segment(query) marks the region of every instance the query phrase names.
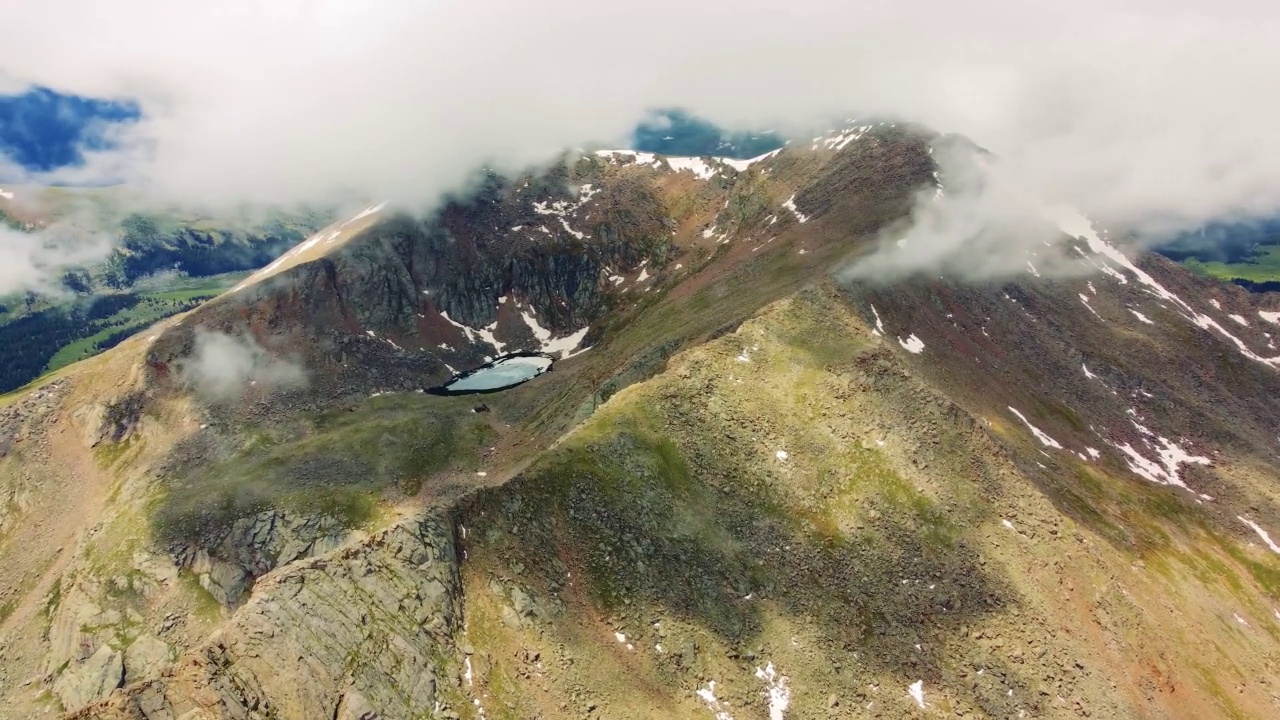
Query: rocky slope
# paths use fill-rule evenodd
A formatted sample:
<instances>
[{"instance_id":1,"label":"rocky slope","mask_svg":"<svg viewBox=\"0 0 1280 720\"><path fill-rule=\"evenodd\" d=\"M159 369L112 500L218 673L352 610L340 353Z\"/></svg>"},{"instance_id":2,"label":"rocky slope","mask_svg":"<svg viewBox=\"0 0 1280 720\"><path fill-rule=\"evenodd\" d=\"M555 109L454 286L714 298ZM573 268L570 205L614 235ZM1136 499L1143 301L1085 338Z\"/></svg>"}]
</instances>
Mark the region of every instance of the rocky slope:
<instances>
[{"instance_id":1,"label":"rocky slope","mask_svg":"<svg viewBox=\"0 0 1280 720\"><path fill-rule=\"evenodd\" d=\"M1276 477L1279 301L1196 279L1160 258L1127 256L1083 220L1063 214L1055 248L1080 266L1056 279L1034 273L1004 283L962 284L940 279L869 285L831 276L893 230L934 181L928 135L910 127L854 127L749 163L613 152L572 155L544 174L511 180L492 178L424 220L376 207L325 229L235 291L70 370L33 394L9 399L0 429L0 539L2 718L56 711L80 718L763 717L1270 717L1280 711L1280 549L1266 532L1280 532ZM551 373L476 403L413 392L515 348L564 356Z\"/></svg>"}]
</instances>

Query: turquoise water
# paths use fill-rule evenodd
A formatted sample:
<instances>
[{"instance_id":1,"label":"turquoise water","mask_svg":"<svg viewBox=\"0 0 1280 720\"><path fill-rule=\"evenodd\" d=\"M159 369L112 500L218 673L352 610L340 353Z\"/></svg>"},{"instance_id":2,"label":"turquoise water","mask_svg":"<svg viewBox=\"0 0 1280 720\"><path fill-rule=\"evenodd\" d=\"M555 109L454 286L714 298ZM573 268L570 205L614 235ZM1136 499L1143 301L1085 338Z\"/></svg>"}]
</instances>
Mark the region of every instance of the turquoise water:
<instances>
[{"instance_id":1,"label":"turquoise water","mask_svg":"<svg viewBox=\"0 0 1280 720\"><path fill-rule=\"evenodd\" d=\"M496 362L492 365L478 370L471 374L446 384L443 388L444 392L455 393L495 390L517 385L543 373L553 364L550 358L535 356L505 358Z\"/></svg>"}]
</instances>

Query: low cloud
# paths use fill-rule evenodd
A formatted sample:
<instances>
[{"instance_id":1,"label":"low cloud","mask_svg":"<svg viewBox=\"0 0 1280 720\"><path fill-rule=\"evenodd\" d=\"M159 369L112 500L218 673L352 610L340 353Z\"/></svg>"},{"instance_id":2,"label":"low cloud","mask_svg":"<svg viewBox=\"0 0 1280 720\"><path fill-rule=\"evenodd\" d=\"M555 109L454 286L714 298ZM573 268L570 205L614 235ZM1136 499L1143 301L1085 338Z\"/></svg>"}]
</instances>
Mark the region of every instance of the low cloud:
<instances>
[{"instance_id":1,"label":"low cloud","mask_svg":"<svg viewBox=\"0 0 1280 720\"><path fill-rule=\"evenodd\" d=\"M100 262L108 257L114 247L114 239L108 235L84 229L72 223L60 223L31 233L23 232L0 226L0 296L30 291L46 295L59 295L67 292L60 281L66 271Z\"/></svg>"},{"instance_id":2,"label":"low cloud","mask_svg":"<svg viewBox=\"0 0 1280 720\"><path fill-rule=\"evenodd\" d=\"M253 339L236 337L221 332L197 331L194 352L181 368L182 378L201 396L210 401L225 401L237 399L250 389L273 390L303 387L307 381L306 373L299 365L271 354Z\"/></svg>"},{"instance_id":3,"label":"low cloud","mask_svg":"<svg viewBox=\"0 0 1280 720\"><path fill-rule=\"evenodd\" d=\"M928 276L978 282L1010 279L1031 273L1059 277L1087 274L1090 267L1068 253L1061 241L1067 236L1052 222L1052 213L1045 199L1029 192L1024 181L1000 159L957 137L944 138L933 145L932 156L939 169L934 187L922 189L916 194L908 223L888 228L870 254L860 258L838 274L844 279L866 282L889 282L913 276Z\"/></svg>"},{"instance_id":4,"label":"low cloud","mask_svg":"<svg viewBox=\"0 0 1280 720\"><path fill-rule=\"evenodd\" d=\"M967 4L917 0L872 4L829 0L612 3L554 0L534 3L505 0L385 0L373 6L341 0L230 0L214 3L53 1L13 4L0 25L0 65L8 78L92 96L136 98L146 117L121 136L116 165L140 186L187 203L319 201L356 194L423 206L456 187L480 164L506 170L541 162L566 145L619 142L652 107L683 106L730 127L802 127L846 113L896 117L963 134L997 154L1026 190L1051 202L1069 203L1116 228L1188 228L1211 218L1270 213L1280 210L1280 135L1271 127L1280 112L1280 94L1269 92L1280 60L1280 5L1269 0L976 0Z\"/></svg>"}]
</instances>

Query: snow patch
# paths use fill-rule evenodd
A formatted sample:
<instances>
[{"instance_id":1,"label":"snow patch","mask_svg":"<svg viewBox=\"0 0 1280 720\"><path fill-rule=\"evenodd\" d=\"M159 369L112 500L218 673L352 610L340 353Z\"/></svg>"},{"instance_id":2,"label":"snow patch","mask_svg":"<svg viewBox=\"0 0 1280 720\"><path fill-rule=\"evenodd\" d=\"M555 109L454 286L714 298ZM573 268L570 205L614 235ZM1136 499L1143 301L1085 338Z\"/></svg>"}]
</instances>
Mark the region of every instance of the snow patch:
<instances>
[{"instance_id":1,"label":"snow patch","mask_svg":"<svg viewBox=\"0 0 1280 720\"><path fill-rule=\"evenodd\" d=\"M756 668L755 676L766 683L766 691L769 701L769 714L770 720L783 720L790 703L790 690L788 686L788 678L778 674L771 661L765 668Z\"/></svg>"},{"instance_id":2,"label":"snow patch","mask_svg":"<svg viewBox=\"0 0 1280 720\"><path fill-rule=\"evenodd\" d=\"M1039 441L1044 445L1061 450L1063 446L1051 437L1033 425L1016 409L1011 406L1007 406L1009 410L1021 420L1032 432Z\"/></svg>"},{"instance_id":3,"label":"snow patch","mask_svg":"<svg viewBox=\"0 0 1280 720\"><path fill-rule=\"evenodd\" d=\"M1249 324L1245 318L1238 314L1229 314L1228 317L1239 324L1247 327Z\"/></svg>"},{"instance_id":4,"label":"snow patch","mask_svg":"<svg viewBox=\"0 0 1280 720\"><path fill-rule=\"evenodd\" d=\"M343 223L342 228L359 220L380 212L385 208L386 203L382 202L367 208Z\"/></svg>"},{"instance_id":5,"label":"snow patch","mask_svg":"<svg viewBox=\"0 0 1280 720\"><path fill-rule=\"evenodd\" d=\"M781 461L785 461L789 459L789 454L784 450L778 450L775 454L776 458Z\"/></svg>"},{"instance_id":6,"label":"snow patch","mask_svg":"<svg viewBox=\"0 0 1280 720\"><path fill-rule=\"evenodd\" d=\"M717 699L715 695L716 681L710 680L705 688L702 688L696 691L696 695L705 703L714 714L715 720L733 720L732 715L728 712L728 708L727 704Z\"/></svg>"},{"instance_id":7,"label":"snow patch","mask_svg":"<svg viewBox=\"0 0 1280 720\"><path fill-rule=\"evenodd\" d=\"M846 128L844 131L834 132L826 136L814 138L811 149L816 150L820 146L828 149L841 150L849 144L862 138L872 126L868 125L859 126Z\"/></svg>"},{"instance_id":8,"label":"snow patch","mask_svg":"<svg viewBox=\"0 0 1280 720\"><path fill-rule=\"evenodd\" d=\"M717 170L698 157L667 157L666 160L671 169L676 172L685 171L691 172L700 179L705 180L709 180L717 174Z\"/></svg>"},{"instance_id":9,"label":"snow patch","mask_svg":"<svg viewBox=\"0 0 1280 720\"><path fill-rule=\"evenodd\" d=\"M493 333L497 326L497 320L495 322L483 328L476 330L476 334L484 341L493 346L500 355L507 344L497 340Z\"/></svg>"},{"instance_id":10,"label":"snow patch","mask_svg":"<svg viewBox=\"0 0 1280 720\"><path fill-rule=\"evenodd\" d=\"M12 200L15 196L13 192L7 191L0 187L0 197L8 200Z\"/></svg>"},{"instance_id":11,"label":"snow patch","mask_svg":"<svg viewBox=\"0 0 1280 720\"><path fill-rule=\"evenodd\" d=\"M1147 443L1156 449L1159 459L1155 461L1147 459L1128 443L1113 446L1123 453L1130 470L1141 477L1158 484L1175 486L1190 489L1181 481L1179 466L1186 464L1210 465L1209 458L1191 455L1170 440L1156 435L1142 426L1135 423L1139 430L1155 438L1155 443L1148 439Z\"/></svg>"},{"instance_id":12,"label":"snow patch","mask_svg":"<svg viewBox=\"0 0 1280 720\"><path fill-rule=\"evenodd\" d=\"M590 329L589 325L568 336L543 342L542 349L543 353L552 354L560 353L560 359L566 359L585 352L587 348L578 350Z\"/></svg>"},{"instance_id":13,"label":"snow patch","mask_svg":"<svg viewBox=\"0 0 1280 720\"><path fill-rule=\"evenodd\" d=\"M1130 309L1130 312L1135 316L1142 322L1150 325L1154 325L1154 322L1152 321L1142 313L1138 311Z\"/></svg>"},{"instance_id":14,"label":"snow patch","mask_svg":"<svg viewBox=\"0 0 1280 720\"><path fill-rule=\"evenodd\" d=\"M1082 302L1089 310L1092 313L1101 320L1102 318L1090 304L1087 296L1081 293L1079 297Z\"/></svg>"},{"instance_id":15,"label":"snow patch","mask_svg":"<svg viewBox=\"0 0 1280 720\"><path fill-rule=\"evenodd\" d=\"M625 164L628 162L633 162L638 165L647 165L656 169L662 169L662 164L653 153L639 152L632 150L599 150L594 153L600 157L608 158L611 164Z\"/></svg>"},{"instance_id":16,"label":"snow patch","mask_svg":"<svg viewBox=\"0 0 1280 720\"><path fill-rule=\"evenodd\" d=\"M923 680L918 680L909 686L908 693L921 709L925 707L923 685Z\"/></svg>"},{"instance_id":17,"label":"snow patch","mask_svg":"<svg viewBox=\"0 0 1280 720\"><path fill-rule=\"evenodd\" d=\"M898 340L901 346L909 352L916 354L921 353L925 347L925 344L914 334L910 334L906 340L899 338Z\"/></svg>"},{"instance_id":18,"label":"snow patch","mask_svg":"<svg viewBox=\"0 0 1280 720\"><path fill-rule=\"evenodd\" d=\"M875 318L875 329L873 330L873 334L878 335L883 335L885 331L880 317L874 305L871 305L870 307Z\"/></svg>"},{"instance_id":19,"label":"snow patch","mask_svg":"<svg viewBox=\"0 0 1280 720\"><path fill-rule=\"evenodd\" d=\"M1280 546L1273 541L1268 532L1256 523L1242 516L1236 516L1240 521L1254 530L1272 552L1280 554Z\"/></svg>"},{"instance_id":20,"label":"snow patch","mask_svg":"<svg viewBox=\"0 0 1280 720\"><path fill-rule=\"evenodd\" d=\"M540 345L545 345L550 339L552 334L551 331L541 327L534 316L530 313L523 310L520 313L521 318L530 329Z\"/></svg>"},{"instance_id":21,"label":"snow patch","mask_svg":"<svg viewBox=\"0 0 1280 720\"><path fill-rule=\"evenodd\" d=\"M803 223L807 222L809 218L798 210L798 209L794 202L795 197L794 193L783 205L784 208L792 212L799 223Z\"/></svg>"},{"instance_id":22,"label":"snow patch","mask_svg":"<svg viewBox=\"0 0 1280 720\"><path fill-rule=\"evenodd\" d=\"M1258 311L1259 317L1268 322L1275 324L1280 325L1280 312L1276 312Z\"/></svg>"},{"instance_id":23,"label":"snow patch","mask_svg":"<svg viewBox=\"0 0 1280 720\"><path fill-rule=\"evenodd\" d=\"M719 162L730 167L739 172L743 172L753 164L769 159L777 155L781 150L781 148L747 160L738 160L727 158L714 158Z\"/></svg>"}]
</instances>

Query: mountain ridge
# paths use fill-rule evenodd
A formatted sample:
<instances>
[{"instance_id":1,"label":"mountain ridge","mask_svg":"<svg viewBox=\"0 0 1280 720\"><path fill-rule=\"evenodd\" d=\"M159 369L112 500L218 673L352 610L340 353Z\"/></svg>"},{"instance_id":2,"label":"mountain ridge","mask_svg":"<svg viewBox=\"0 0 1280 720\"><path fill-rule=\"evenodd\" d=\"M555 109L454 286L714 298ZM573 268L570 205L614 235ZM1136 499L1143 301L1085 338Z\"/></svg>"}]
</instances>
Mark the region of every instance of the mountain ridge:
<instances>
[{"instance_id":1,"label":"mountain ridge","mask_svg":"<svg viewBox=\"0 0 1280 720\"><path fill-rule=\"evenodd\" d=\"M0 437L20 437L0 459L10 503L0 521L0 555L25 547L29 561L0 582L20 602L8 623L0 684L16 711L60 707L81 718L369 717L887 717L936 716L1266 717L1280 702L1271 684L1280 633L1280 562L1259 533L1280 526L1275 481L1278 371L1268 360L1276 300L1198 278L1153 255L1132 260L1085 223L1067 224L1056 249L1097 274L973 284L928 278L865 285L831 278L906 220L916 194L936 187L927 133L888 124L842 131L738 169L633 154L590 154L538 178L501 181L425 220L377 212L314 256L162 323L8 405ZM543 376L475 403L414 392L507 349L532 349L585 330L580 347ZM202 396L192 369L206 335L232 337L252 358L233 396ZM67 484L69 459L82 463L89 529L82 538L27 540ZM41 557L55 558L34 585L20 578ZM305 370L302 383L271 368L286 362Z\"/></svg>"}]
</instances>

